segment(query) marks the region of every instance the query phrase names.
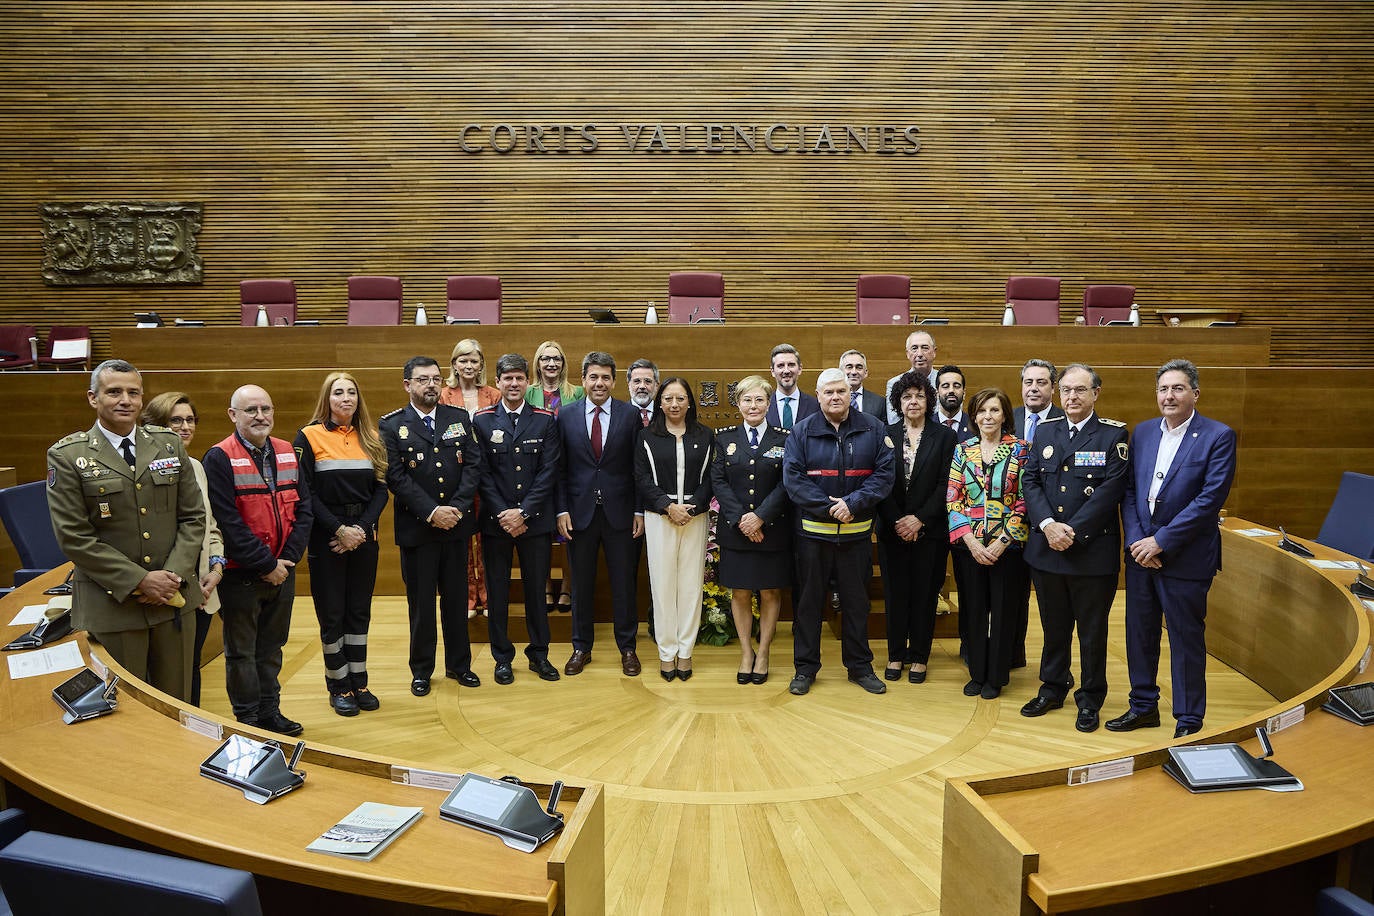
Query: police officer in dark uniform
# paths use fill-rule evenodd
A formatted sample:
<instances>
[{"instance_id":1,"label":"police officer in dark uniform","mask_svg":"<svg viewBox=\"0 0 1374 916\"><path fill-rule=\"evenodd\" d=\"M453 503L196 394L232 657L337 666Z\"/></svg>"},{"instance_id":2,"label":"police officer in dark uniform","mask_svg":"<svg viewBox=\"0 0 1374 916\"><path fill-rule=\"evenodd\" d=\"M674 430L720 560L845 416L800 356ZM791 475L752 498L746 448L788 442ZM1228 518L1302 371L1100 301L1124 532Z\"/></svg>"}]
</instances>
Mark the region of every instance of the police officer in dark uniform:
<instances>
[{"instance_id":1,"label":"police officer in dark uniform","mask_svg":"<svg viewBox=\"0 0 1374 916\"><path fill-rule=\"evenodd\" d=\"M1073 696L1079 710L1075 726L1081 732L1093 732L1099 725L1099 711L1106 695L1107 621L1115 593L1122 556L1120 510L1128 475L1127 429L1122 422L1098 417L1093 411L1102 382L1092 367L1077 363L1067 366L1060 378L1061 402L1066 415L1039 422L1024 483L1030 536L1025 554L1035 585L1044 635L1040 691L1020 709L1023 716L1036 717L1061 707L1074 682L1071 670L1071 639L1077 625L1082 684Z\"/></svg>"},{"instance_id":2,"label":"police officer in dark uniform","mask_svg":"<svg viewBox=\"0 0 1374 916\"><path fill-rule=\"evenodd\" d=\"M550 570L552 534L556 523L553 502L561 444L552 412L529 405L524 398L529 382L528 361L519 354L504 354L494 365L501 401L479 411L472 420L483 459L480 478L482 549L487 576L489 637L495 664L494 676L497 684L512 684L514 648L507 633L512 555L518 550L525 602L525 616L529 642L526 652L530 670L548 682L560 679L557 669L548 660L549 630L544 587Z\"/></svg>"},{"instance_id":3,"label":"police officer in dark uniform","mask_svg":"<svg viewBox=\"0 0 1374 916\"><path fill-rule=\"evenodd\" d=\"M435 597L437 587L444 642L445 675L468 687L480 686L480 679L471 670L471 651L467 627L467 545L478 524L473 507L481 470L481 455L467 410L438 403L442 377L437 360L418 355L405 363L403 384L410 397L410 404L383 417L379 423L381 439L388 452L387 485L395 497L394 528L407 595L410 630L409 664L412 673L411 692L416 696L428 695L436 656Z\"/></svg>"},{"instance_id":4,"label":"police officer in dark uniform","mask_svg":"<svg viewBox=\"0 0 1374 916\"><path fill-rule=\"evenodd\" d=\"M202 602L197 566L206 524L204 501L180 437L163 427L137 425L142 408L142 380L138 370L124 360L106 360L93 371L88 399L98 418L91 430L68 435L48 450L48 505L59 547L75 566L72 616L76 627L87 630L132 675L181 700L189 695L195 626L191 615Z\"/></svg>"}]
</instances>

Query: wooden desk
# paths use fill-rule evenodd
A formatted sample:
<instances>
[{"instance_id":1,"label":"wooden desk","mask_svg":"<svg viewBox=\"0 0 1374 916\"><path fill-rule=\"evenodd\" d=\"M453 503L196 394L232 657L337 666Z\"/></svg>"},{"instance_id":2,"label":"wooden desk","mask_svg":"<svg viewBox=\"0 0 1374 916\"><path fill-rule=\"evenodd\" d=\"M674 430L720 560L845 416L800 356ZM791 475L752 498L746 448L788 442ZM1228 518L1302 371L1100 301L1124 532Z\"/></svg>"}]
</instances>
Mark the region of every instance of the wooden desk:
<instances>
[{"instance_id":1,"label":"wooden desk","mask_svg":"<svg viewBox=\"0 0 1374 916\"><path fill-rule=\"evenodd\" d=\"M497 838L442 821L437 810L444 793L392 783L391 766L417 764L371 757L326 746L308 746L300 766L308 774L303 788L261 807L234 790L200 776L197 769L217 742L181 727L176 717L180 704L138 682L126 680L119 690L119 709L110 716L67 727L49 691L73 672L10 681L8 665L0 665L0 776L6 784L81 819L156 848L301 885L375 898L409 912L415 907L507 914L598 914L604 911L603 806L600 786L568 787L561 806L568 823L559 837L529 855L506 848ZM372 863L356 863L305 851L310 841L363 801L424 806L422 818ZM43 589L63 578L65 568L34 581L0 602L5 623L25 604L39 603ZM7 641L24 629L4 626L0 637ZM90 659L84 633L72 638ZM197 710L199 716L220 721L233 731L233 723ZM384 902L367 912L387 912ZM272 737L248 728L253 737ZM548 786L534 787L547 796Z\"/></svg>"},{"instance_id":2,"label":"wooden desk","mask_svg":"<svg viewBox=\"0 0 1374 916\"><path fill-rule=\"evenodd\" d=\"M1369 614L1347 588L1354 572L1320 570L1275 546L1278 538L1255 539L1223 530L1225 567L1211 591L1207 624L1209 653L1246 674L1280 701L1251 720L1217 724L1187 743L1242 741L1255 751L1254 728L1268 717L1302 705L1308 712L1306 720L1274 735L1275 759L1304 781L1305 791L1288 794L1251 791L1192 796L1160 770L1169 743L1167 708L1161 709L1166 725L1158 732L1139 735L1166 739L1137 753L1132 777L1080 786L1067 786L1067 766L946 783L941 899L942 914L1063 912L1157 898L1270 871L1341 850L1374 836L1374 801L1367 790L1374 778L1374 729L1363 729L1318 710L1329 688L1353 679L1370 642ZM1319 557L1347 558L1317 545L1311 545ZM1251 527L1249 523L1229 519L1226 529Z\"/></svg>"}]
</instances>

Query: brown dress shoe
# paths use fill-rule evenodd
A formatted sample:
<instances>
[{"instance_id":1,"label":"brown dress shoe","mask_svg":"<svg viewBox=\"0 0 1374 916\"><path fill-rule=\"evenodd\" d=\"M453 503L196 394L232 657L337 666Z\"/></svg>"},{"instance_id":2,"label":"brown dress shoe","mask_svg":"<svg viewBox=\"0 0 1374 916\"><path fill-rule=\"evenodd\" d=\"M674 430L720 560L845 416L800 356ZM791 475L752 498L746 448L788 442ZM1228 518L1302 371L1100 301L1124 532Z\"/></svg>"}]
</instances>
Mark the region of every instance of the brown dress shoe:
<instances>
[{"instance_id":1,"label":"brown dress shoe","mask_svg":"<svg viewBox=\"0 0 1374 916\"><path fill-rule=\"evenodd\" d=\"M622 653L622 669L625 676L632 677L640 675L641 671L641 664L634 649Z\"/></svg>"},{"instance_id":2,"label":"brown dress shoe","mask_svg":"<svg viewBox=\"0 0 1374 916\"><path fill-rule=\"evenodd\" d=\"M588 651L578 650L574 650L565 666L564 673L569 676L574 676L580 674L586 665L591 662L591 653Z\"/></svg>"}]
</instances>

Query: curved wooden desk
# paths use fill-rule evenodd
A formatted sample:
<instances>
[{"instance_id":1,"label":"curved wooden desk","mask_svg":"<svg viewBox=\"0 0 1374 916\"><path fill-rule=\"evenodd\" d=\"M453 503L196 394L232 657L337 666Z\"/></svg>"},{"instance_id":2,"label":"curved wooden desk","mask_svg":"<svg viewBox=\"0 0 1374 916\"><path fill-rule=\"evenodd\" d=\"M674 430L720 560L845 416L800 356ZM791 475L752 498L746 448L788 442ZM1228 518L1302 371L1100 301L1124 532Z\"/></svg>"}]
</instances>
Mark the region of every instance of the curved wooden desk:
<instances>
[{"instance_id":1,"label":"curved wooden desk","mask_svg":"<svg viewBox=\"0 0 1374 916\"><path fill-rule=\"evenodd\" d=\"M261 807L248 801L236 791L200 776L197 768L217 743L178 724L179 702L127 677L119 689L119 708L113 715L67 727L49 693L73 671L10 681L8 664L0 664L0 778L29 796L93 824L157 848L311 888L321 888L386 900L366 912L413 911L418 907L501 914L600 913L604 910L603 803L599 786L568 787L560 807L568 822L560 836L528 856L505 847L497 838L442 821L437 810L444 793L392 782L392 767L418 765L308 744L300 765L308 777L303 788ZM372 863L356 863L305 851L308 843L363 801L424 806L422 818ZM4 625L24 606L44 602L43 589L62 580L64 568L28 584L0 602ZM196 715L255 737L271 737L196 709ZM3 626L0 637L6 643L26 628ZM91 651L82 633L71 636L89 661ZM548 786L535 786L547 798Z\"/></svg>"},{"instance_id":2,"label":"curved wooden desk","mask_svg":"<svg viewBox=\"0 0 1374 916\"><path fill-rule=\"evenodd\" d=\"M1211 589L1207 627L1208 653L1240 671L1280 701L1249 720L1214 726L1186 743L1239 741L1258 754L1254 732L1267 718L1301 706L1309 712L1305 720L1274 735L1275 759L1304 782L1305 791L1286 794L1251 791L1191 796L1160 769L1169 741L1146 747L1135 755L1135 772L1130 777L1078 786L1067 786L1067 766L946 783L940 910L947 914L1056 913L1163 897L1262 873L1337 852L1374 835L1374 733L1319 710L1329 688L1355 679L1370 643L1368 612L1348 590L1354 572L1321 570L1277 547L1277 536L1255 539L1233 532L1252 525L1235 519L1224 523L1224 568ZM1308 544L1320 558L1350 558L1315 544Z\"/></svg>"}]
</instances>

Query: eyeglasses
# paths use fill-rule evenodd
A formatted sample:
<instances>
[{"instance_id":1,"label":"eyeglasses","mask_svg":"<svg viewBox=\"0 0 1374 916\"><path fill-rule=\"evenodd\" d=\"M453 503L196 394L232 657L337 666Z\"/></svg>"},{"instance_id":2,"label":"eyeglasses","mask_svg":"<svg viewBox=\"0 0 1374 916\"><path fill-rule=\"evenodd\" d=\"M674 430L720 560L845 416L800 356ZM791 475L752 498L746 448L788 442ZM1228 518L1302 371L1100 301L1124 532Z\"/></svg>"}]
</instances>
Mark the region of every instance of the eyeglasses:
<instances>
[{"instance_id":1,"label":"eyeglasses","mask_svg":"<svg viewBox=\"0 0 1374 916\"><path fill-rule=\"evenodd\" d=\"M167 427L172 428L182 426L197 426L198 420L195 416L189 417L170 417L167 421Z\"/></svg>"},{"instance_id":2,"label":"eyeglasses","mask_svg":"<svg viewBox=\"0 0 1374 916\"><path fill-rule=\"evenodd\" d=\"M274 410L274 406L256 406L244 408L232 408L238 413L242 413L253 417L264 416L269 416L273 414Z\"/></svg>"},{"instance_id":3,"label":"eyeglasses","mask_svg":"<svg viewBox=\"0 0 1374 916\"><path fill-rule=\"evenodd\" d=\"M564 357L556 355L546 355L538 357L538 362L564 362Z\"/></svg>"},{"instance_id":4,"label":"eyeglasses","mask_svg":"<svg viewBox=\"0 0 1374 916\"><path fill-rule=\"evenodd\" d=\"M1172 394L1177 396L1182 395L1191 390L1190 386L1182 385L1174 385L1170 386L1158 386L1157 393L1161 395L1168 394Z\"/></svg>"},{"instance_id":5,"label":"eyeglasses","mask_svg":"<svg viewBox=\"0 0 1374 916\"><path fill-rule=\"evenodd\" d=\"M413 377L406 380L421 386L438 385L442 382L442 376L433 376Z\"/></svg>"},{"instance_id":6,"label":"eyeglasses","mask_svg":"<svg viewBox=\"0 0 1374 916\"><path fill-rule=\"evenodd\" d=\"M1092 388L1083 386L1078 386L1074 387L1061 387L1060 390L1062 396L1076 396L1080 397L1085 395L1093 390Z\"/></svg>"}]
</instances>

